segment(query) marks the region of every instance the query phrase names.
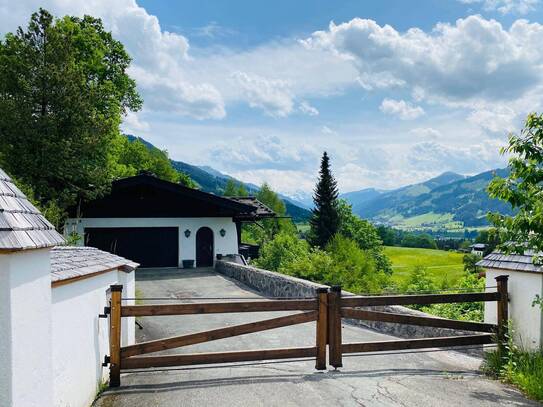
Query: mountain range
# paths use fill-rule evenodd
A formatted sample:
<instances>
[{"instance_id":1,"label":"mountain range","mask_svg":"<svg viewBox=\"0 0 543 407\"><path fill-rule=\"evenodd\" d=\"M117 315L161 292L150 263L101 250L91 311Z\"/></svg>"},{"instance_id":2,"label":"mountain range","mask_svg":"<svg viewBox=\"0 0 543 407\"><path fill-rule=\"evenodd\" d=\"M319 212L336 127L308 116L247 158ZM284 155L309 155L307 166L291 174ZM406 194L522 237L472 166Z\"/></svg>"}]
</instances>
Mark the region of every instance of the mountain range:
<instances>
[{"instance_id":1,"label":"mountain range","mask_svg":"<svg viewBox=\"0 0 543 407\"><path fill-rule=\"evenodd\" d=\"M354 213L375 223L383 224L407 230L424 229L440 230L438 229L456 230L468 227L478 227L488 225L486 214L490 211L495 211L507 214L512 214L511 206L503 202L489 197L486 191L489 182L496 176L505 177L508 173L508 169L496 169L471 176L467 176L451 172L447 172L424 182L403 187L398 189L387 191L372 189L365 189L340 195L352 205Z\"/></svg>"},{"instance_id":2,"label":"mountain range","mask_svg":"<svg viewBox=\"0 0 543 407\"><path fill-rule=\"evenodd\" d=\"M421 183L417 183L392 190L384 190L369 188L343 194L339 197L345 199L352 205L354 213L377 224L382 224L406 230L430 229L435 230L458 230L489 225L485 215L490 211L512 214L511 206L503 202L489 197L486 191L489 182L497 175L502 177L508 174L508 169L496 169L471 176L467 176L452 172L447 172ZM250 195L258 193L259 186L240 181L209 166L195 166L182 161L170 160L174 168L187 174L197 183L202 191L222 195L229 179L244 185ZM296 222L306 222L311 215L309 202L296 199L279 193L285 203L288 215ZM139 140L150 148L155 146L141 138L128 135L130 141Z\"/></svg>"}]
</instances>

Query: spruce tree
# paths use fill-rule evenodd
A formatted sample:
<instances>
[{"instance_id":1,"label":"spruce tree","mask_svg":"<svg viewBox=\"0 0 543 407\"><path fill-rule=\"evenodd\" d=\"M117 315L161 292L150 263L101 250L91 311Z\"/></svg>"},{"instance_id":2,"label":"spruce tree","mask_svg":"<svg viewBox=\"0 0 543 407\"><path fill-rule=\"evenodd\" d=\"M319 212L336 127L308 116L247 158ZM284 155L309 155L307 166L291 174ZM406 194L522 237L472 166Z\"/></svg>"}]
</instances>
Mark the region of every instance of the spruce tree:
<instances>
[{"instance_id":1,"label":"spruce tree","mask_svg":"<svg viewBox=\"0 0 543 407\"><path fill-rule=\"evenodd\" d=\"M310 221L311 231L310 229L309 239L312 245L324 248L334 234L336 234L339 228L338 197L338 192L337 183L331 172L329 156L324 152L321 162L319 177L314 193L314 207Z\"/></svg>"}]
</instances>

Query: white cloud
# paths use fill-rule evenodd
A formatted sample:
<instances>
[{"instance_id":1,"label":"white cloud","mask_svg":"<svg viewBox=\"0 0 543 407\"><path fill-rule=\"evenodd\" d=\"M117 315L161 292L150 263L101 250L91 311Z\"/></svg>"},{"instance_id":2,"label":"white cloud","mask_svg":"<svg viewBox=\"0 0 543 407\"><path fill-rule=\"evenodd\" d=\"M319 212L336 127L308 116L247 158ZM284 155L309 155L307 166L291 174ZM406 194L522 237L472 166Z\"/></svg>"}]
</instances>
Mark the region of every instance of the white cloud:
<instances>
[{"instance_id":1,"label":"white cloud","mask_svg":"<svg viewBox=\"0 0 543 407\"><path fill-rule=\"evenodd\" d=\"M515 124L516 113L511 107L505 106L497 106L493 107L483 108L475 110L469 115L468 120L491 132L498 133L511 132L516 128Z\"/></svg>"},{"instance_id":2,"label":"white cloud","mask_svg":"<svg viewBox=\"0 0 543 407\"><path fill-rule=\"evenodd\" d=\"M303 171L291 170L261 169L255 170L245 170L241 172L231 172L230 175L238 179L257 185L262 185L265 181L273 189L294 198L309 198L311 192L315 184L316 180L315 174L309 174Z\"/></svg>"},{"instance_id":3,"label":"white cloud","mask_svg":"<svg viewBox=\"0 0 543 407\"><path fill-rule=\"evenodd\" d=\"M240 169L249 170L251 169L300 170L318 165L320 155L321 151L310 145L293 143L284 138L271 135L259 135L261 136L250 138L244 136L233 140L229 140L228 143L220 143L210 150L210 155L213 162L231 171Z\"/></svg>"},{"instance_id":4,"label":"white cloud","mask_svg":"<svg viewBox=\"0 0 543 407\"><path fill-rule=\"evenodd\" d=\"M498 152L500 144L494 141L485 140L484 143L461 146L450 146L432 141L421 142L414 145L410 148L407 155L410 168L414 170L425 171L452 171L471 174L476 173L492 168L496 168L505 164L504 158L499 156Z\"/></svg>"},{"instance_id":5,"label":"white cloud","mask_svg":"<svg viewBox=\"0 0 543 407\"><path fill-rule=\"evenodd\" d=\"M129 111L123 119L122 129L125 133L135 135L139 135L143 132L147 132L150 128L149 123L141 119L139 114Z\"/></svg>"},{"instance_id":6,"label":"white cloud","mask_svg":"<svg viewBox=\"0 0 543 407\"><path fill-rule=\"evenodd\" d=\"M435 141L443 137L442 133L440 131L433 128L427 127L429 128L416 128L409 130L409 134L414 136L419 139L423 139Z\"/></svg>"},{"instance_id":7,"label":"white cloud","mask_svg":"<svg viewBox=\"0 0 543 407\"><path fill-rule=\"evenodd\" d=\"M290 114L293 110L294 105L293 96L289 88L289 84L285 81L268 79L257 75L253 75L238 71L233 73L232 77L241 88L251 107L255 107L263 109L268 115L278 117L284 117Z\"/></svg>"},{"instance_id":8,"label":"white cloud","mask_svg":"<svg viewBox=\"0 0 543 407\"><path fill-rule=\"evenodd\" d=\"M301 112L307 115L311 116L315 116L319 115L319 113L318 109L317 109L311 105L306 101L301 101L298 107L298 108Z\"/></svg>"},{"instance_id":9,"label":"white cloud","mask_svg":"<svg viewBox=\"0 0 543 407\"><path fill-rule=\"evenodd\" d=\"M487 20L480 16L470 16L453 24L443 23L437 24L431 32L427 33L416 27L402 33L388 25L380 26L375 21L357 18L339 25L332 23L327 31L317 31L303 43L308 47L332 50L344 58L350 58L356 66L366 88L401 86L410 88L418 98L441 103L454 103L468 108L477 103L489 103L520 98L542 84L543 50L539 45L543 40L543 25L517 19L508 30L495 20Z\"/></svg>"},{"instance_id":10,"label":"white cloud","mask_svg":"<svg viewBox=\"0 0 543 407\"><path fill-rule=\"evenodd\" d=\"M482 4L483 8L488 11L497 11L503 14L507 14L511 13L523 15L535 10L536 6L539 4L540 0L458 0L461 2L467 4Z\"/></svg>"},{"instance_id":11,"label":"white cloud","mask_svg":"<svg viewBox=\"0 0 543 407\"><path fill-rule=\"evenodd\" d=\"M386 98L382 102L380 106L380 110L384 113L396 116L403 120L412 120L417 118L425 114L424 109L419 106L414 106L403 100L395 100Z\"/></svg>"},{"instance_id":12,"label":"white cloud","mask_svg":"<svg viewBox=\"0 0 543 407\"><path fill-rule=\"evenodd\" d=\"M334 130L332 129L328 126L325 125L321 127L321 133L328 136L336 136L339 134Z\"/></svg>"}]
</instances>

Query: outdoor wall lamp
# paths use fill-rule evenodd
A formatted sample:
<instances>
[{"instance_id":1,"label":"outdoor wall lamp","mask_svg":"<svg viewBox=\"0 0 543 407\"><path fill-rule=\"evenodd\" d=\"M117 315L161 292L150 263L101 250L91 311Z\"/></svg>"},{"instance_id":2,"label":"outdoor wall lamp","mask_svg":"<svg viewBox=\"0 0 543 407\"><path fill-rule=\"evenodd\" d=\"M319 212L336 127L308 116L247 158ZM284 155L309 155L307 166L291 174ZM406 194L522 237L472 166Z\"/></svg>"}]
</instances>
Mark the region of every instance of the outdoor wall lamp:
<instances>
[{"instance_id":1,"label":"outdoor wall lamp","mask_svg":"<svg viewBox=\"0 0 543 407\"><path fill-rule=\"evenodd\" d=\"M188 229L187 228L184 232L185 237L188 238L190 237L191 233L192 232Z\"/></svg>"},{"instance_id":2,"label":"outdoor wall lamp","mask_svg":"<svg viewBox=\"0 0 543 407\"><path fill-rule=\"evenodd\" d=\"M221 229L219 233L220 233L221 237L223 237L227 234L226 233L225 229Z\"/></svg>"}]
</instances>

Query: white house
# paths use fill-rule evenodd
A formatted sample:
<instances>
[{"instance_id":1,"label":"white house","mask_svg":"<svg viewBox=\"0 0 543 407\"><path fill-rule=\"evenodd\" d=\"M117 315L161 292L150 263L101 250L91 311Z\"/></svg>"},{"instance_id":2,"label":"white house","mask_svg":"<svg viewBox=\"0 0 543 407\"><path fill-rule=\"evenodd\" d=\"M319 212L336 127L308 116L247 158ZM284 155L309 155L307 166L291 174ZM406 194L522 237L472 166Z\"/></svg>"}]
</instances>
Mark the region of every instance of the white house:
<instances>
[{"instance_id":1,"label":"white house","mask_svg":"<svg viewBox=\"0 0 543 407\"><path fill-rule=\"evenodd\" d=\"M493 252L476 264L486 269L486 285L489 289L496 284L495 277L502 275L508 275L509 301L509 316L513 323L513 328L515 332L515 338L517 343L527 349L540 349L543 345L543 313L540 307L532 305L536 295L543 296L543 267L533 264L533 251L527 251L522 255L514 254L508 255L497 252ZM494 303L485 303L485 322L496 323L497 319L497 311Z\"/></svg>"},{"instance_id":2,"label":"white house","mask_svg":"<svg viewBox=\"0 0 543 407\"><path fill-rule=\"evenodd\" d=\"M107 378L107 369L100 365L109 352L108 321L98 317L107 303L107 289L112 285L124 285L124 294L133 299L135 293L134 270L137 264L128 260L93 248L57 246L65 240L28 200L5 173L0 170L0 406L21 407L82 407L90 405L98 389L99 384ZM122 327L122 346L134 343L134 320L125 317Z\"/></svg>"},{"instance_id":3,"label":"white house","mask_svg":"<svg viewBox=\"0 0 543 407\"><path fill-rule=\"evenodd\" d=\"M70 217L66 223L65 234L76 232L82 238L80 244L95 247L135 261L143 267L171 267L212 266L217 255L238 254L241 241L241 224L275 216L274 212L252 197L238 198L221 197L160 179L148 173L114 181L110 194L102 198L82 204L70 210Z\"/></svg>"},{"instance_id":4,"label":"white house","mask_svg":"<svg viewBox=\"0 0 543 407\"><path fill-rule=\"evenodd\" d=\"M487 246L486 244L480 243L476 243L469 246L470 250L471 248L471 253L479 256L482 257L484 256Z\"/></svg>"}]
</instances>

